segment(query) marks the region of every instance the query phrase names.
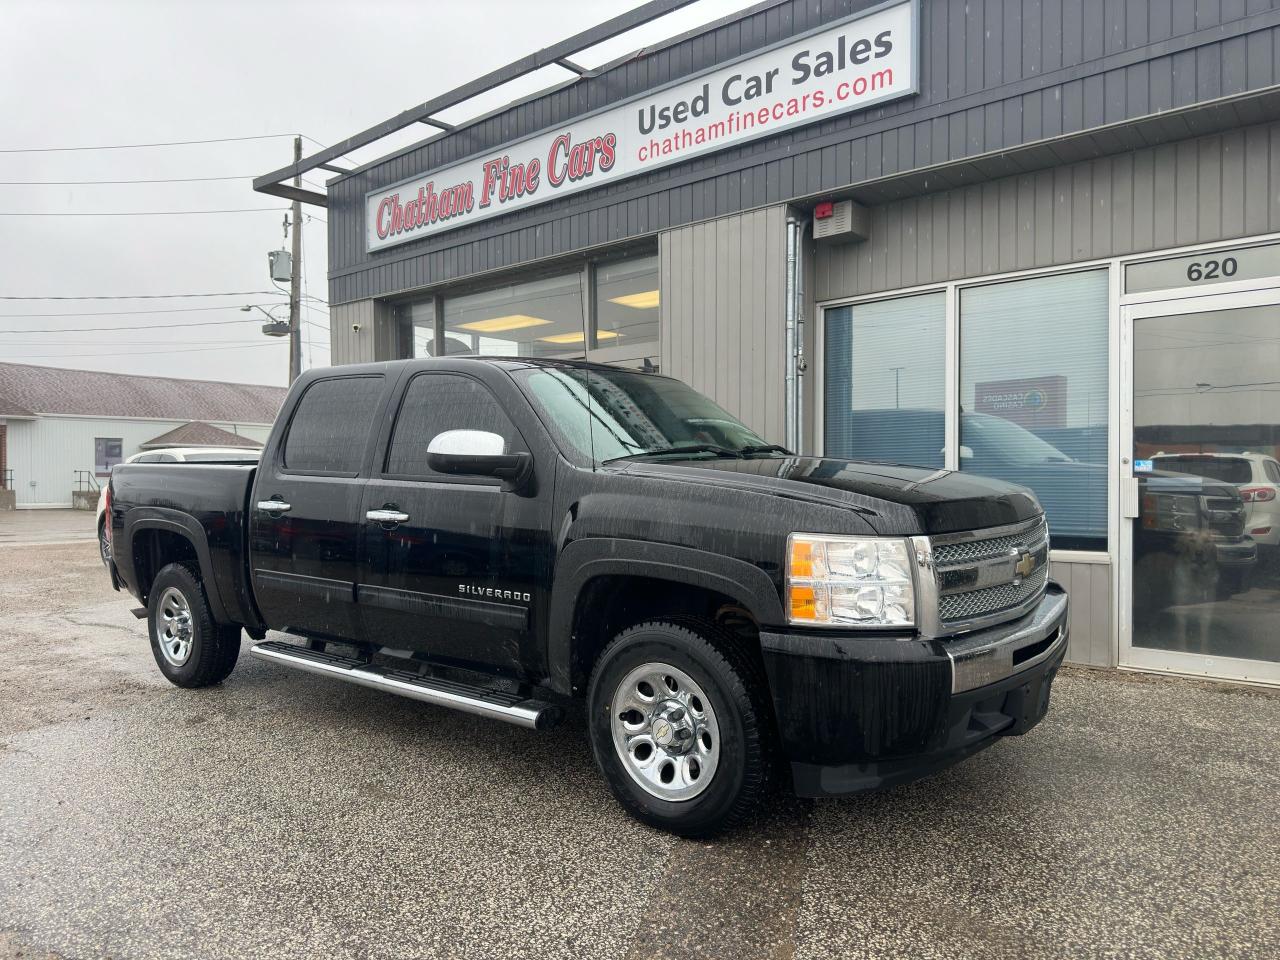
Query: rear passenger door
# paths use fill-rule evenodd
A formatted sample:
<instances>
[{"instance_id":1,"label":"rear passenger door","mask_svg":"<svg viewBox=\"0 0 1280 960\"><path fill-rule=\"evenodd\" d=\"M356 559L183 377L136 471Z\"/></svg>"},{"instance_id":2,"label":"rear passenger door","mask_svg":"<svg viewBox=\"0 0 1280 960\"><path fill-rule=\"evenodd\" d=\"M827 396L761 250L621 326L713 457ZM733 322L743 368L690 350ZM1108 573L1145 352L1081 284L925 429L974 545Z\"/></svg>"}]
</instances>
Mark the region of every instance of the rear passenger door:
<instances>
[{"instance_id":1,"label":"rear passenger door","mask_svg":"<svg viewBox=\"0 0 1280 960\"><path fill-rule=\"evenodd\" d=\"M379 415L383 405L385 378L377 373L319 378L305 388L293 411L283 437L264 455L249 507L251 564L255 594L260 610L270 627L323 637L356 639L360 630L355 598L359 536L364 524L361 503Z\"/></svg>"},{"instance_id":2,"label":"rear passenger door","mask_svg":"<svg viewBox=\"0 0 1280 960\"><path fill-rule=\"evenodd\" d=\"M408 380L384 456L363 495L365 556L358 592L367 639L388 647L424 652L435 658L512 673L541 658L532 641L536 617L545 608L549 558L547 533L551 504L551 464L545 450L533 450L487 386L469 375L447 372L423 372ZM505 453L534 453L534 479L524 488L514 491L497 478L435 473L427 463L427 449L433 437L450 430L479 430L501 435Z\"/></svg>"}]
</instances>

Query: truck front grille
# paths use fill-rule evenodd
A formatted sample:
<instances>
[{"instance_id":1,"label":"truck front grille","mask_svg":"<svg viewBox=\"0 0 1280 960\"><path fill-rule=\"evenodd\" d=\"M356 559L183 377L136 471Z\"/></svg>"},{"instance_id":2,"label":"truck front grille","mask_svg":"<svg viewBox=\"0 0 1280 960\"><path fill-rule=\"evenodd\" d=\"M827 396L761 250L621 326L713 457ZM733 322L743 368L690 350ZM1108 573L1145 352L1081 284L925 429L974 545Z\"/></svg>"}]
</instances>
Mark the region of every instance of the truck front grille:
<instances>
[{"instance_id":1,"label":"truck front grille","mask_svg":"<svg viewBox=\"0 0 1280 960\"><path fill-rule=\"evenodd\" d=\"M933 537L931 547L938 594L938 620L944 629L960 631L1012 619L1032 608L1044 594L1048 579L1048 530L1044 518L1005 527Z\"/></svg>"}]
</instances>

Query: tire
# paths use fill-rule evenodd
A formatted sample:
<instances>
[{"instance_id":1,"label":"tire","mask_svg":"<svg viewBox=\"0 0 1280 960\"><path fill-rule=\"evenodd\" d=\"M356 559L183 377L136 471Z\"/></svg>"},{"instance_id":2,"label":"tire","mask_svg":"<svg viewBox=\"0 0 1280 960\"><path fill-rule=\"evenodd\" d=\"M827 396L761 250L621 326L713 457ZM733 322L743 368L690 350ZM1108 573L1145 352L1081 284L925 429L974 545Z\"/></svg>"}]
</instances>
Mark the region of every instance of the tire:
<instances>
[{"instance_id":1,"label":"tire","mask_svg":"<svg viewBox=\"0 0 1280 960\"><path fill-rule=\"evenodd\" d=\"M762 668L738 640L705 621L681 619L640 624L618 634L597 660L588 689L588 726L595 760L619 803L635 818L651 826L688 837L705 837L737 826L751 816L772 785L775 760L773 724ZM646 701L643 684L648 683L653 697Z\"/></svg>"},{"instance_id":2,"label":"tire","mask_svg":"<svg viewBox=\"0 0 1280 960\"><path fill-rule=\"evenodd\" d=\"M202 584L191 570L180 564L169 564L161 570L151 587L148 605L148 624L151 649L161 673L174 685L185 688L198 688L218 684L232 672L237 661L240 647L240 627L217 624L213 619Z\"/></svg>"}]
</instances>

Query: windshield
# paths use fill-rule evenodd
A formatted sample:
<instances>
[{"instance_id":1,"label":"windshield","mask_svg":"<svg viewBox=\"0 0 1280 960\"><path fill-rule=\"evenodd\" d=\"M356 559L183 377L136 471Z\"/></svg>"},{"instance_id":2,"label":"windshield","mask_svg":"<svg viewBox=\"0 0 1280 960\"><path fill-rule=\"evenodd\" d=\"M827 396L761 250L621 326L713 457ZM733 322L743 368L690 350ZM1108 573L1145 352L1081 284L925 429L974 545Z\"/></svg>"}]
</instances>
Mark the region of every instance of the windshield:
<instances>
[{"instance_id":1,"label":"windshield","mask_svg":"<svg viewBox=\"0 0 1280 960\"><path fill-rule=\"evenodd\" d=\"M722 451L735 454L773 451L764 440L709 399L677 380L621 370L544 367L518 371L513 374L563 447L578 454L584 463L600 463L632 456L711 457Z\"/></svg>"},{"instance_id":2,"label":"windshield","mask_svg":"<svg viewBox=\"0 0 1280 960\"><path fill-rule=\"evenodd\" d=\"M1000 417L981 414L964 414L962 426L963 434L963 445L970 448L977 454L991 455L1012 463L1071 462L1071 458L1061 451L1025 428Z\"/></svg>"}]
</instances>

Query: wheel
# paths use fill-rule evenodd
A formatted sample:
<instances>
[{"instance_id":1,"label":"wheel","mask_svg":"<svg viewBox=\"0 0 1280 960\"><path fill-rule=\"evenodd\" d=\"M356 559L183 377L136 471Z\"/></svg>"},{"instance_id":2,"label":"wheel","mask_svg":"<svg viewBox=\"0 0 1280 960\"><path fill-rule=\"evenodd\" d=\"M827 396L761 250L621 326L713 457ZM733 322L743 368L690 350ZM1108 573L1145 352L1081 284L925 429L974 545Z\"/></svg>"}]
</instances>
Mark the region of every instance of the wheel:
<instances>
[{"instance_id":1,"label":"wheel","mask_svg":"<svg viewBox=\"0 0 1280 960\"><path fill-rule=\"evenodd\" d=\"M106 518L105 516L98 521L98 539L101 559L106 566L110 567L112 556L112 551L111 542L107 534L106 523Z\"/></svg>"},{"instance_id":2,"label":"wheel","mask_svg":"<svg viewBox=\"0 0 1280 960\"><path fill-rule=\"evenodd\" d=\"M595 760L617 799L632 816L650 825L685 836L707 836L738 825L751 814L770 786L773 762L773 730L762 670L735 638L700 620L653 622L632 627L615 638L598 659L588 690L589 729Z\"/></svg>"},{"instance_id":3,"label":"wheel","mask_svg":"<svg viewBox=\"0 0 1280 960\"><path fill-rule=\"evenodd\" d=\"M151 649L161 672L172 683L183 688L196 688L218 684L230 674L237 661L240 645L240 627L214 623L203 587L191 570L180 564L170 564L160 571L150 590L148 619Z\"/></svg>"}]
</instances>

